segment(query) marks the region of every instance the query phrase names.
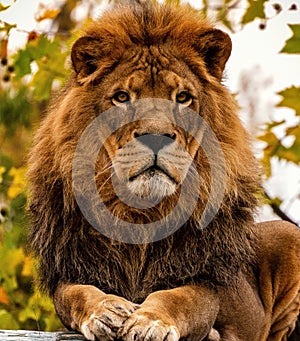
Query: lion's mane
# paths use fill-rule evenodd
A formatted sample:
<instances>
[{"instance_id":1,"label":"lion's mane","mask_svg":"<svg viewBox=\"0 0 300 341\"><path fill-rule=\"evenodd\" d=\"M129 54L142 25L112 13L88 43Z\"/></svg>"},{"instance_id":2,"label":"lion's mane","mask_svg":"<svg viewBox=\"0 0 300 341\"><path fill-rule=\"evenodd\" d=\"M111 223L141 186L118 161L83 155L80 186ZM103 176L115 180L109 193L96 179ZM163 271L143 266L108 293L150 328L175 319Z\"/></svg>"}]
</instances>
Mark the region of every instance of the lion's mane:
<instances>
[{"instance_id":1,"label":"lion's mane","mask_svg":"<svg viewBox=\"0 0 300 341\"><path fill-rule=\"evenodd\" d=\"M208 123L213 129L222 146L226 164L226 193L218 212L207 228L199 229L198 224L209 187L209 166L205 164L199 152L195 159L196 166L202 170L203 186L197 209L188 221L172 235L155 243L132 245L111 240L101 234L89 225L77 206L72 189L72 161L76 145L83 130L88 124L93 113L101 112L101 108L90 105L93 101L92 95L78 82L74 73L60 95L53 99L49 112L37 133L29 161L30 201L29 206L32 222L29 239L31 248L39 262L39 277L42 288L53 294L59 282L64 282L96 285L106 292L121 295L138 303L155 290L169 288L205 280L214 285L226 285L233 283L239 271L255 264L253 253L255 238L252 229L254 211L257 205L257 194L260 189L259 170L250 148L249 139L237 116L235 103L225 87L212 75L207 72L205 63L194 52L192 39L196 34L200 35L213 26L190 9L178 9L168 6L146 6L142 8L126 8L106 13L84 33L100 40L107 57L99 56L99 72L93 82L96 87L106 83L106 74L112 74L127 48L135 45L170 44L198 77L199 69L206 74L206 83L203 110L212 113ZM112 199L114 194L108 183L102 192L119 216L143 222L148 216L136 211L127 212L125 206ZM175 205L169 199L150 213L160 218L165 205ZM109 174L104 172L97 181L105 180ZM102 161L107 162L107 156Z\"/></svg>"}]
</instances>

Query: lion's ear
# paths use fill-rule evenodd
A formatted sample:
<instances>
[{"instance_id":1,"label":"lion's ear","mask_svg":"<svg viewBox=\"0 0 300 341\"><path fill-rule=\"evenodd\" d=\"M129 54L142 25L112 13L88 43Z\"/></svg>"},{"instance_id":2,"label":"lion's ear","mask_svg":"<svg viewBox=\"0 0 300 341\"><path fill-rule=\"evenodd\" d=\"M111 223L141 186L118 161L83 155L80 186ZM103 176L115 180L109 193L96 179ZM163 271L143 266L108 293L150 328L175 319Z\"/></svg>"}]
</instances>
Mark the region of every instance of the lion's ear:
<instances>
[{"instance_id":1,"label":"lion's ear","mask_svg":"<svg viewBox=\"0 0 300 341\"><path fill-rule=\"evenodd\" d=\"M222 76L226 63L231 53L232 44L229 35L222 31L217 29L212 29L200 35L194 45L195 49L199 52L201 56L204 60L208 70L215 77L220 80Z\"/></svg>"},{"instance_id":2,"label":"lion's ear","mask_svg":"<svg viewBox=\"0 0 300 341\"><path fill-rule=\"evenodd\" d=\"M101 40L93 37L85 36L78 39L74 44L72 48L71 55L72 64L75 71L79 79L82 79L89 76L97 70L98 66L99 58L100 60L102 54L101 49Z\"/></svg>"}]
</instances>

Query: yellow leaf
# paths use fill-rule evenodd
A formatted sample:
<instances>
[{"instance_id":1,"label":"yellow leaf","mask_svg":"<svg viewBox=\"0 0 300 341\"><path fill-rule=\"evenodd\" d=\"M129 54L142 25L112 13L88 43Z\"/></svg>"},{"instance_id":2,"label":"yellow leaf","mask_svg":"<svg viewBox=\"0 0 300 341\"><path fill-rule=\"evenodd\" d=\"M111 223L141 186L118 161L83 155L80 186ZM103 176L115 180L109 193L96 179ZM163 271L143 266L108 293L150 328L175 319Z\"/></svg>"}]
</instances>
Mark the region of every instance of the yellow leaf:
<instances>
[{"instance_id":1,"label":"yellow leaf","mask_svg":"<svg viewBox=\"0 0 300 341\"><path fill-rule=\"evenodd\" d=\"M16 266L24 261L24 252L22 248L20 246L20 248L9 250L6 253L6 259L2 259L3 263L5 260L6 262L7 263L2 266L6 265L6 269L8 272L11 271L11 273L14 273Z\"/></svg>"},{"instance_id":2,"label":"yellow leaf","mask_svg":"<svg viewBox=\"0 0 300 341\"><path fill-rule=\"evenodd\" d=\"M16 197L25 190L25 175L26 171L25 167L21 167L17 169L14 167L12 167L9 172L9 175L12 176L13 180L11 185L9 189L8 190L8 194L9 198L13 199Z\"/></svg>"},{"instance_id":3,"label":"yellow leaf","mask_svg":"<svg viewBox=\"0 0 300 341\"><path fill-rule=\"evenodd\" d=\"M6 169L2 166L0 166L0 183L2 183L3 179L2 175L3 175Z\"/></svg>"},{"instance_id":4,"label":"yellow leaf","mask_svg":"<svg viewBox=\"0 0 300 341\"><path fill-rule=\"evenodd\" d=\"M12 313L4 309L0 309L0 314L1 328L4 329L21 329L18 327L20 327L18 323Z\"/></svg>"},{"instance_id":5,"label":"yellow leaf","mask_svg":"<svg viewBox=\"0 0 300 341\"><path fill-rule=\"evenodd\" d=\"M47 9L39 15L36 16L35 20L38 22L40 22L47 19L55 19L60 12L60 9Z\"/></svg>"},{"instance_id":6,"label":"yellow leaf","mask_svg":"<svg viewBox=\"0 0 300 341\"><path fill-rule=\"evenodd\" d=\"M10 6L11 5L5 6L0 2L0 12L7 10Z\"/></svg>"},{"instance_id":7,"label":"yellow leaf","mask_svg":"<svg viewBox=\"0 0 300 341\"><path fill-rule=\"evenodd\" d=\"M33 269L33 259L30 257L25 257L22 272L21 274L24 276L28 276L32 275Z\"/></svg>"}]
</instances>

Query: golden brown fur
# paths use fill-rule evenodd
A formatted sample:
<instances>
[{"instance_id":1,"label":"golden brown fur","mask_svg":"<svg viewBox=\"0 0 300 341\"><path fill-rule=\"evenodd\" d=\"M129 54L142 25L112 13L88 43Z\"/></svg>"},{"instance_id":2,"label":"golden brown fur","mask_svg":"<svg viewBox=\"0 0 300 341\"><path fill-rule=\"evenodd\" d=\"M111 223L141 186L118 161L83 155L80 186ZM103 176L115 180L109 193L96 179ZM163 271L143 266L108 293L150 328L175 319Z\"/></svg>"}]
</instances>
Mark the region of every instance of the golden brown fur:
<instances>
[{"instance_id":1,"label":"golden brown fur","mask_svg":"<svg viewBox=\"0 0 300 341\"><path fill-rule=\"evenodd\" d=\"M227 90L221 83L222 73L231 50L230 38L190 9L151 5L140 8L123 8L107 14L91 25L72 48L73 74L61 95L55 99L36 137L30 159L29 179L31 183L30 208L32 219L30 241L32 249L39 260L40 285L53 296L58 314L66 326L80 331L91 340L96 336L107 340L117 336L129 340L176 340L180 337L198 340L256 341L287 340L287 336L293 329L299 313L300 263L299 249L300 241L299 230L286 223L254 224L253 214L257 205L256 195L261 190L257 164L250 150L248 137L238 118L234 102ZM195 192L193 175L186 151L194 159L195 170L201 177L197 207L180 229L163 239L144 244L138 243L129 244L107 238L89 225L79 208L74 196L74 190L84 195L90 190L89 184L72 184L72 167L74 154L82 133L97 116L114 106L121 115L124 108L116 94L121 90L130 96L134 114L139 116L135 122L121 127L107 139L97 158L95 182L102 200L115 217L114 224L116 228L121 220L141 225L161 219L173 211L180 195L180 189L185 180L190 184L187 188L188 196ZM170 118L174 114L179 115L188 107L198 113L212 129L220 144L226 165L224 178L216 180L218 190L225 181L226 185L221 205L209 225L203 229L198 227L205 205L214 205L208 201L212 183L211 162L217 167L221 162L217 154L210 160L195 137L201 135L201 143L209 139L207 131L201 131L200 127L193 127L191 137ZM137 197L162 198L155 206L144 209L131 207L120 200L114 189L111 178L112 171ZM159 167L139 173L153 158L153 153L142 139L145 135L166 136L169 140L157 154L156 161ZM181 106L166 112L150 101L149 108L135 99L160 98L175 103L184 90L192 97ZM181 203L178 216L164 220L163 227L168 232L189 206L189 199ZM101 223L104 231L111 229L111 223L103 219ZM96 214L96 201L89 206L90 214ZM92 170L93 164L87 156L83 163ZM77 175L84 177L80 166Z\"/></svg>"}]
</instances>

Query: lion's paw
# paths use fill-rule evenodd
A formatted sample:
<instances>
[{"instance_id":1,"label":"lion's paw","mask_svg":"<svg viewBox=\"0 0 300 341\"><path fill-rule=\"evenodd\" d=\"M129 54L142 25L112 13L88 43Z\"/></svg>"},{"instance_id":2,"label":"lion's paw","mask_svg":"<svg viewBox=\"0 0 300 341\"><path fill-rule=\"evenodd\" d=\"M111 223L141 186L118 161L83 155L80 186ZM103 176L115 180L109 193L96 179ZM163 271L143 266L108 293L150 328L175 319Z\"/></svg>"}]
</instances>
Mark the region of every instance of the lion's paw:
<instances>
[{"instance_id":1,"label":"lion's paw","mask_svg":"<svg viewBox=\"0 0 300 341\"><path fill-rule=\"evenodd\" d=\"M178 341L180 337L179 332L175 325L172 325L163 321L159 319L155 319L153 320L141 314L133 314L125 323L123 327L119 330L118 337L125 341Z\"/></svg>"},{"instance_id":2,"label":"lion's paw","mask_svg":"<svg viewBox=\"0 0 300 341\"><path fill-rule=\"evenodd\" d=\"M138 307L138 305L132 303L120 297L116 297L112 297L106 298L98 303L96 307L94 307L93 312L80 326L80 330L86 339L92 341L96 340L96 338L102 341L109 341L115 339L117 335L119 328L123 325L125 321Z\"/></svg>"}]
</instances>

